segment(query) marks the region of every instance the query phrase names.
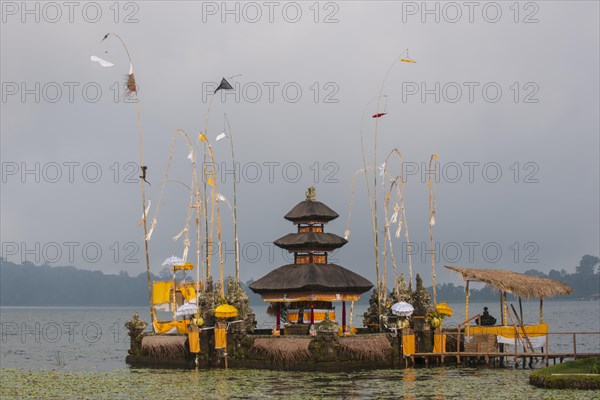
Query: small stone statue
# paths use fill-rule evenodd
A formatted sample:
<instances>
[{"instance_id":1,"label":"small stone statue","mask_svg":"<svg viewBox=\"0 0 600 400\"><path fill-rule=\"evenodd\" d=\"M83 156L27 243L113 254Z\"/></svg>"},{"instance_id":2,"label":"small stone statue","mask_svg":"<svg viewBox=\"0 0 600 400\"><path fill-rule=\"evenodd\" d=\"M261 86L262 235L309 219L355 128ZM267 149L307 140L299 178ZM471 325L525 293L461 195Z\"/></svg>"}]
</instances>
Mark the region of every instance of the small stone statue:
<instances>
[{"instance_id":1,"label":"small stone statue","mask_svg":"<svg viewBox=\"0 0 600 400\"><path fill-rule=\"evenodd\" d=\"M309 201L316 201L316 188L313 186L312 186L308 188L306 194L306 200Z\"/></svg>"},{"instance_id":2,"label":"small stone statue","mask_svg":"<svg viewBox=\"0 0 600 400\"><path fill-rule=\"evenodd\" d=\"M488 307L484 307L484 309L483 313L480 318L476 318L476 323L482 326L492 326L496 324L496 318L490 315L488 311Z\"/></svg>"},{"instance_id":3,"label":"small stone statue","mask_svg":"<svg viewBox=\"0 0 600 400\"><path fill-rule=\"evenodd\" d=\"M133 315L133 318L125 323L125 327L129 330L130 336L135 336L139 335L139 333L143 332L147 326L147 323L141 319L140 320L139 314L136 310Z\"/></svg>"},{"instance_id":4,"label":"small stone statue","mask_svg":"<svg viewBox=\"0 0 600 400\"><path fill-rule=\"evenodd\" d=\"M128 329L128 334L130 337L130 348L128 352L131 355L139 355L141 351L141 340L142 334L146 328L148 324L140 318L138 312L135 312L132 319L127 321L125 324L126 329Z\"/></svg>"},{"instance_id":5,"label":"small stone statue","mask_svg":"<svg viewBox=\"0 0 600 400\"><path fill-rule=\"evenodd\" d=\"M323 321L317 324L317 328L319 332L337 332L338 328L338 324L331 320L330 317L329 312L325 312L325 317Z\"/></svg>"}]
</instances>

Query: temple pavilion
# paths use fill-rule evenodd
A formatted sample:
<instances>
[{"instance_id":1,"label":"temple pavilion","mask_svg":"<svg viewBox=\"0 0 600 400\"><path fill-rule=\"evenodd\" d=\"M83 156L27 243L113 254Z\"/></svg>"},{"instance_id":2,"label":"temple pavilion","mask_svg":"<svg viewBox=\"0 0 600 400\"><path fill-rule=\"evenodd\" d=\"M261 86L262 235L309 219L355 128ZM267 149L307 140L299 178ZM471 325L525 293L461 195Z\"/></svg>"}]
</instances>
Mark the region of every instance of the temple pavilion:
<instances>
[{"instance_id":1,"label":"temple pavilion","mask_svg":"<svg viewBox=\"0 0 600 400\"><path fill-rule=\"evenodd\" d=\"M294 254L294 263L279 267L250 285L250 289L261 296L265 302L269 302L274 306L277 319L276 330L279 331L281 322L281 311L284 306L287 310L287 322L293 327L306 329L292 329L293 332L308 332L310 325L323 321L328 313L330 321L337 319L333 302L342 302L341 326L345 331L346 325L346 301L357 301L361 294L370 290L374 285L363 277L341 266L328 262L328 253L344 246L347 240L335 234L323 232L325 225L339 216L336 212L323 203L316 200L316 189L312 187L306 192L306 199L291 209L284 217L297 226L297 232L288 234L274 241L275 245Z\"/></svg>"}]
</instances>

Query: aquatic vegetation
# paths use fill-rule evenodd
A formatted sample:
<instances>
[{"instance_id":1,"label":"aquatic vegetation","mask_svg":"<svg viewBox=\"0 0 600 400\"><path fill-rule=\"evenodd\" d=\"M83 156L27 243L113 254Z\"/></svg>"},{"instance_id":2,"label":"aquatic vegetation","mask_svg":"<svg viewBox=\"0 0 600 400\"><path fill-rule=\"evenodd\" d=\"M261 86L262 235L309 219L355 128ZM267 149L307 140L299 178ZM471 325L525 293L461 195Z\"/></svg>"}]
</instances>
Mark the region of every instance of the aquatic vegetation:
<instances>
[{"instance_id":1,"label":"aquatic vegetation","mask_svg":"<svg viewBox=\"0 0 600 400\"><path fill-rule=\"evenodd\" d=\"M512 398L535 399L581 399L600 398L597 392L570 390L553 391L528 385L529 370L498 370L467 368L431 368L425 369L362 371L350 373L322 373L248 370L202 370L198 371L121 369L108 372L25 371L16 369L0 369L0 399L54 398L67 399L112 399L171 398L201 399L212 398L279 398L294 399L317 398L362 398L366 397L396 399L480 399L483 387L489 400Z\"/></svg>"}]
</instances>

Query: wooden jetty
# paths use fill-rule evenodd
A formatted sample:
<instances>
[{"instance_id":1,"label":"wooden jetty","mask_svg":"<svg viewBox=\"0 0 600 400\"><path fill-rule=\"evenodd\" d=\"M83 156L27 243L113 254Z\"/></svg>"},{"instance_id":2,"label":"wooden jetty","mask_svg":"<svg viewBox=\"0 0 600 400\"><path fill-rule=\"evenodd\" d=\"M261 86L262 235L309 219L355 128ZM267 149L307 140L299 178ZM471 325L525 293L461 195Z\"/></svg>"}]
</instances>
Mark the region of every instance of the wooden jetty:
<instances>
[{"instance_id":1,"label":"wooden jetty","mask_svg":"<svg viewBox=\"0 0 600 400\"><path fill-rule=\"evenodd\" d=\"M553 365L568 360L592 357L600 357L600 352L582 352L577 350L577 335L594 335L600 340L600 331L596 332L547 332L546 337L546 346L537 351L528 351L526 346L519 350L519 342L515 334L515 342L511 351L505 348L503 352L498 344L492 347L486 346L482 348L471 348L461 351L461 346L455 346L457 351L448 351L444 348L439 352L417 352L404 356L406 366L423 364L427 366L451 365L462 365L483 364L487 366L512 366L517 369L520 364L523 368L543 365L548 366L552 360ZM567 335L571 337L571 351L549 352L549 335ZM452 336L454 340L459 340L460 334L445 333Z\"/></svg>"}]
</instances>

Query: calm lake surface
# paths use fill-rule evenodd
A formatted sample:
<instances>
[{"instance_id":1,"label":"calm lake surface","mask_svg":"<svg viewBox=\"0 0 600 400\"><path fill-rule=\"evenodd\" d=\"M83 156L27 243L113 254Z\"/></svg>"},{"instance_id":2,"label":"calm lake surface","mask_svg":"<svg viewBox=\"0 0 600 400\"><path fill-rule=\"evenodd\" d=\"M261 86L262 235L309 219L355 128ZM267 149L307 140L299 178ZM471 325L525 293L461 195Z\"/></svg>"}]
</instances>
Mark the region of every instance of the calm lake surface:
<instances>
[{"instance_id":1,"label":"calm lake surface","mask_svg":"<svg viewBox=\"0 0 600 400\"><path fill-rule=\"evenodd\" d=\"M384 370L334 374L244 370L206 370L202 371L150 370L129 368L124 362L129 346L129 339L124 324L137 310L143 319L149 322L149 309L139 307L101 308L50 307L0 307L0 399L39 398L97 398L116 399L168 396L172 398L361 398L365 397L388 398L429 398L433 399L468 398L549 398L600 399L599 392L553 391L536 388L527 384L530 370L458 368L424 368L401 370ZM600 301L556 301L544 303L544 318L551 332L600 332ZM577 352L600 352L600 337L596 335L577 336ZM572 351L572 335L551 335L549 351ZM523 311L526 322L538 323L539 303L523 302ZM456 326L464 318L464 304L450 304L455 314L443 322L446 327ZM491 314L500 321L499 304L471 303L470 316L480 312L487 306ZM274 320L266 315L266 305L253 307L260 327L272 327ZM360 326L366 306L356 306L352 315L354 326Z\"/></svg>"}]
</instances>

